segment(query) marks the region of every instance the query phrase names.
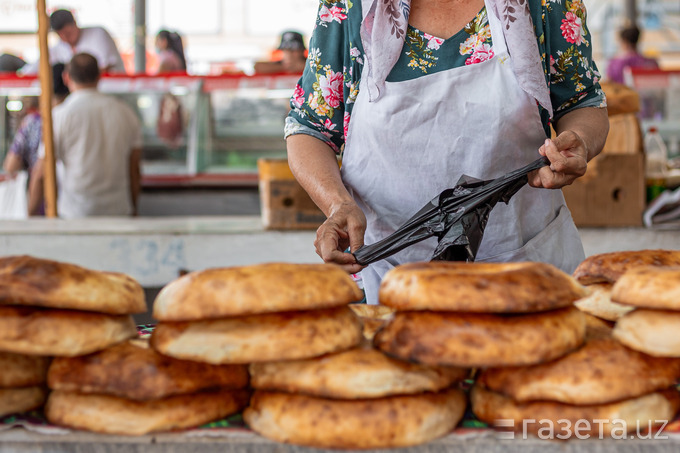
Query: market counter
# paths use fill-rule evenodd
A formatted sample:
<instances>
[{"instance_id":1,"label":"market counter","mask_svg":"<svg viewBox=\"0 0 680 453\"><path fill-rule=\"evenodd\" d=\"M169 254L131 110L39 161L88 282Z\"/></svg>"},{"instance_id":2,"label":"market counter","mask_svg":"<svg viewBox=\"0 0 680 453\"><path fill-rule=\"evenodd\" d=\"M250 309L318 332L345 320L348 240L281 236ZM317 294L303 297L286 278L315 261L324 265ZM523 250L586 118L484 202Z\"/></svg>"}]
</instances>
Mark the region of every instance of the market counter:
<instances>
[{"instance_id":1,"label":"market counter","mask_svg":"<svg viewBox=\"0 0 680 453\"><path fill-rule=\"evenodd\" d=\"M160 287L177 278L179 270L203 269L209 267L244 265L277 261L300 263L320 262L313 245L315 234L314 230L288 231L270 231L264 229L259 216L223 216L219 217L95 218L72 220L33 218L28 220L0 222L0 256L23 254L69 262L93 269L128 273L146 287ZM587 255L623 250L654 249L680 249L680 224L666 229L626 228L580 228L580 232Z\"/></svg>"},{"instance_id":2,"label":"market counter","mask_svg":"<svg viewBox=\"0 0 680 453\"><path fill-rule=\"evenodd\" d=\"M162 434L131 437L96 434L84 432L73 432L66 434L43 434L29 431L22 428L15 428L0 433L0 453L63 453L245 453L308 453L326 451L338 452L348 450L324 450L294 446L272 442L247 430L229 430L197 436L197 430L174 434ZM668 439L628 439L624 440L606 439L596 439L561 441L551 441L530 437L526 439L503 439L501 434L487 429L475 430L459 430L445 437L417 447L399 449L361 450L365 452L436 453L454 453L458 452L475 453L546 453L550 452L571 453L677 453L680 449L680 437L670 434Z\"/></svg>"}]
</instances>

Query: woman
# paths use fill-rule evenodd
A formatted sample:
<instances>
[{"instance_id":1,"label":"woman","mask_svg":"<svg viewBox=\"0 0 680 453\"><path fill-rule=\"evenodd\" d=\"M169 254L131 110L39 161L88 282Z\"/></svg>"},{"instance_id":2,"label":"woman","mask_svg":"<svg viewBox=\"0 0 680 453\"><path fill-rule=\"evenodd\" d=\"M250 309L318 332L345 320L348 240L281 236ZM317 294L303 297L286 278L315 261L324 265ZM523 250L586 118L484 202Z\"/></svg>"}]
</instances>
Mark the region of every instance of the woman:
<instances>
[{"instance_id":1,"label":"woman","mask_svg":"<svg viewBox=\"0 0 680 453\"><path fill-rule=\"evenodd\" d=\"M635 68L658 69L658 63L654 59L645 57L638 52L638 42L640 38L640 31L637 26L633 25L624 28L619 31L620 55L610 60L607 67L607 79L614 82L620 83L624 83L624 71L628 68Z\"/></svg>"},{"instance_id":2,"label":"woman","mask_svg":"<svg viewBox=\"0 0 680 453\"><path fill-rule=\"evenodd\" d=\"M159 57L159 64L158 73L177 72L186 71L186 63L182 41L180 35L175 32L171 32L167 30L162 30L157 33L155 40L155 47Z\"/></svg>"},{"instance_id":3,"label":"woman","mask_svg":"<svg viewBox=\"0 0 680 453\"><path fill-rule=\"evenodd\" d=\"M538 190L561 188L586 172L587 161L598 155L609 131L605 100L598 84L599 75L590 55L590 36L585 25L585 8L581 1L563 2L535 0L364 0L351 3L322 1L310 47L308 64L293 97L286 129L289 164L298 180L328 217L318 230L315 247L324 261L338 263L351 273L362 269L345 249L355 250L364 243L374 243L392 232L442 189L452 187L463 173L483 179L494 178L546 155L552 164L529 175L530 186L522 188L507 204L500 204L492 211L477 256L477 261L548 261L570 273L584 257L582 245L560 190ZM379 281L388 270L401 262L429 260L437 241L431 239L408 248L390 258L370 265L362 271L368 303L376 303ZM336 155L343 148L342 172L338 170ZM548 140L551 123L558 137Z\"/></svg>"}]
</instances>

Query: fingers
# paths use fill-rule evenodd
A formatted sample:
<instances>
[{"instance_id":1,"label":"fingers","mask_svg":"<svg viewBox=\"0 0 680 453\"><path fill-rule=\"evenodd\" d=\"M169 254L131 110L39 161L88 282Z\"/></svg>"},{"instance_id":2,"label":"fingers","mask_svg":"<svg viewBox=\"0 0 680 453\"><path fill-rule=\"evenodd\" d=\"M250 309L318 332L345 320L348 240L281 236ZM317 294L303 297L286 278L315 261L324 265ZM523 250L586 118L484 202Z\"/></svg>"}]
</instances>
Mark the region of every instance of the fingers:
<instances>
[{"instance_id":1,"label":"fingers","mask_svg":"<svg viewBox=\"0 0 680 453\"><path fill-rule=\"evenodd\" d=\"M539 149L539 154L547 157L551 163L550 167L545 167L533 172L528 175L528 182L530 186L540 188L556 189L570 184L577 178L585 174L587 167L587 151L584 143L580 136L572 131L565 131L553 140L547 139Z\"/></svg>"},{"instance_id":2,"label":"fingers","mask_svg":"<svg viewBox=\"0 0 680 453\"><path fill-rule=\"evenodd\" d=\"M324 262L339 264L348 272L354 273L359 271L364 267L356 263L355 257L350 253L344 251L349 247L353 252L363 245L366 226L365 216L357 206L353 205L335 212L318 228L314 244L318 255L322 258Z\"/></svg>"}]
</instances>

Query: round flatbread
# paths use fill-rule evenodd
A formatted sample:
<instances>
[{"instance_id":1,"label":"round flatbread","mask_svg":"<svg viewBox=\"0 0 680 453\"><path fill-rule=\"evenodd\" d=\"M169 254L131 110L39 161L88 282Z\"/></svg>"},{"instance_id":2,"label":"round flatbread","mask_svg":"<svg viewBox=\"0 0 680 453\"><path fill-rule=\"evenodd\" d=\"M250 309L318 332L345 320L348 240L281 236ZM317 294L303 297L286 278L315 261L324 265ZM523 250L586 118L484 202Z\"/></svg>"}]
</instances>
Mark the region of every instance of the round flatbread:
<instances>
[{"instance_id":1,"label":"round flatbread","mask_svg":"<svg viewBox=\"0 0 680 453\"><path fill-rule=\"evenodd\" d=\"M477 383L482 386L520 402L546 400L579 405L602 404L636 397L673 386L680 377L680 359L653 357L626 347L611 336L611 329L606 328L594 329L589 328L585 345L577 350L549 363L520 367L486 369L478 375Z\"/></svg>"},{"instance_id":2,"label":"round flatbread","mask_svg":"<svg viewBox=\"0 0 680 453\"><path fill-rule=\"evenodd\" d=\"M333 264L312 264L269 263L257 265L238 267L209 269L190 273L172 282L163 288L156 298L153 307L153 317L161 321L188 321L287 311L299 311L335 307L362 300L363 294L351 277L338 266Z\"/></svg>"},{"instance_id":3,"label":"round flatbread","mask_svg":"<svg viewBox=\"0 0 680 453\"><path fill-rule=\"evenodd\" d=\"M591 293L583 298L576 301L574 304L580 310L591 315L610 321L615 321L635 308L611 301L612 283L596 283L586 287Z\"/></svg>"},{"instance_id":4,"label":"round flatbread","mask_svg":"<svg viewBox=\"0 0 680 453\"><path fill-rule=\"evenodd\" d=\"M626 272L636 267L645 266L665 267L670 266L680 266L680 250L641 250L637 251L623 251L600 254L591 256L587 258L578 266L573 275L581 284L588 285L601 282L614 283Z\"/></svg>"},{"instance_id":5,"label":"round flatbread","mask_svg":"<svg viewBox=\"0 0 680 453\"><path fill-rule=\"evenodd\" d=\"M519 403L502 395L475 385L470 394L472 410L479 419L490 424L496 424L504 429L512 428L521 432L524 424L528 433L539 434L543 438L552 438L565 439L573 436L578 422L578 431L581 436L587 435L593 437L615 433L636 431L640 427L640 432L646 428L673 419L680 406L680 396L675 388L644 395L631 399L599 405L572 405L550 401L542 401Z\"/></svg>"},{"instance_id":6,"label":"round flatbread","mask_svg":"<svg viewBox=\"0 0 680 453\"><path fill-rule=\"evenodd\" d=\"M149 348L147 341L138 339L128 341L89 355L71 358L55 358L49 369L48 384L50 389L84 393L107 394L135 400L152 400L178 394L192 393L211 388L236 389L247 387L249 379L247 367L243 365L215 365L176 359L164 356Z\"/></svg>"},{"instance_id":7,"label":"round flatbread","mask_svg":"<svg viewBox=\"0 0 680 453\"><path fill-rule=\"evenodd\" d=\"M627 272L613 285L611 298L617 302L630 306L680 311L680 266L674 267L644 267L633 269Z\"/></svg>"},{"instance_id":8,"label":"round flatbread","mask_svg":"<svg viewBox=\"0 0 680 453\"><path fill-rule=\"evenodd\" d=\"M0 305L18 305L90 311L111 314L124 314L143 313L147 311L143 289L137 281L125 274L91 270L73 264L25 256L11 256L0 259Z\"/></svg>"},{"instance_id":9,"label":"round flatbread","mask_svg":"<svg viewBox=\"0 0 680 453\"><path fill-rule=\"evenodd\" d=\"M190 428L223 418L240 411L248 404L249 390L216 390L175 396L145 402L129 400L115 396L58 391L51 392L45 407L45 415L49 422L57 425L102 433L129 435L140 435L155 432Z\"/></svg>"},{"instance_id":10,"label":"round flatbread","mask_svg":"<svg viewBox=\"0 0 680 453\"><path fill-rule=\"evenodd\" d=\"M454 367L429 367L392 359L367 345L346 351L308 360L270 362L251 364L250 369L253 389L300 393L320 397L342 399L376 398L385 396L405 394L415 394L427 391L436 392L468 377L470 370Z\"/></svg>"},{"instance_id":11,"label":"round flatbread","mask_svg":"<svg viewBox=\"0 0 680 453\"><path fill-rule=\"evenodd\" d=\"M404 447L425 443L450 432L462 418L466 405L466 398L460 389L449 389L442 392L349 401L328 399L284 393L256 391L252 397L250 405L244 412L244 418L251 429L268 438L281 442L320 448L359 449Z\"/></svg>"},{"instance_id":12,"label":"round flatbread","mask_svg":"<svg viewBox=\"0 0 680 453\"><path fill-rule=\"evenodd\" d=\"M0 351L32 355L73 357L98 351L136 336L137 332L135 324L130 315L110 315L90 312L9 306L0 306Z\"/></svg>"},{"instance_id":13,"label":"round flatbread","mask_svg":"<svg viewBox=\"0 0 680 453\"><path fill-rule=\"evenodd\" d=\"M357 316L359 316L363 324L363 330L364 338L368 340L372 340L376 333L380 329L389 322L393 315L395 310L389 307L381 305L357 304L348 305Z\"/></svg>"},{"instance_id":14,"label":"round flatbread","mask_svg":"<svg viewBox=\"0 0 680 453\"><path fill-rule=\"evenodd\" d=\"M653 356L664 357L680 357L680 311L659 310L637 309L618 320L614 329L613 334L616 339L628 347Z\"/></svg>"},{"instance_id":15,"label":"round flatbread","mask_svg":"<svg viewBox=\"0 0 680 453\"><path fill-rule=\"evenodd\" d=\"M4 388L0 389L0 417L8 415L21 413L41 407L44 403L47 397L47 389L43 386L30 386L32 387L12 388Z\"/></svg>"},{"instance_id":16,"label":"round flatbread","mask_svg":"<svg viewBox=\"0 0 680 453\"><path fill-rule=\"evenodd\" d=\"M398 310L421 310L490 313L512 313L545 311L566 307L587 294L586 290L569 275L549 264L533 262L499 263L421 262L401 265L388 272L381 283L379 294L380 303Z\"/></svg>"},{"instance_id":17,"label":"round flatbread","mask_svg":"<svg viewBox=\"0 0 680 453\"><path fill-rule=\"evenodd\" d=\"M48 357L33 356L3 352L0 352L0 388L37 386L46 383L47 370L50 362Z\"/></svg>"},{"instance_id":18,"label":"round flatbread","mask_svg":"<svg viewBox=\"0 0 680 453\"><path fill-rule=\"evenodd\" d=\"M265 314L203 321L185 322L163 322L158 324L151 337L150 345L162 354L181 359L200 361L214 364L258 362L280 360L290 360L314 357L351 348L359 344L363 338L361 320L346 306L331 309Z\"/></svg>"},{"instance_id":19,"label":"round flatbread","mask_svg":"<svg viewBox=\"0 0 680 453\"><path fill-rule=\"evenodd\" d=\"M585 337L585 315L574 307L532 314L508 315L435 312L397 312L393 321L376 334L374 341L375 346L390 356L431 366L444 365L464 367L516 366L546 362L565 355L581 345Z\"/></svg>"}]
</instances>

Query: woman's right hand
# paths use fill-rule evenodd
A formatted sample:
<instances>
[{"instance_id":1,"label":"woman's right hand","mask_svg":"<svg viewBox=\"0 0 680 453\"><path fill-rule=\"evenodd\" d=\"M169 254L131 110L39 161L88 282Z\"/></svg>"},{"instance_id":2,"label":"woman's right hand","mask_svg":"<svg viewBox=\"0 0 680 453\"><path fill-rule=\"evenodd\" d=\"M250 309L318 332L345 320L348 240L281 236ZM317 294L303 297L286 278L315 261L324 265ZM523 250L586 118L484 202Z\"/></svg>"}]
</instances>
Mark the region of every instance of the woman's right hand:
<instances>
[{"instance_id":1,"label":"woman's right hand","mask_svg":"<svg viewBox=\"0 0 680 453\"><path fill-rule=\"evenodd\" d=\"M364 267L357 263L355 257L350 253L345 252L349 246L351 252L355 251L364 244L364 236L366 228L366 218L360 208L352 201L346 201L333 209L327 219L317 230L315 242L316 253L326 262L339 264L345 270L350 273L357 273Z\"/></svg>"}]
</instances>

